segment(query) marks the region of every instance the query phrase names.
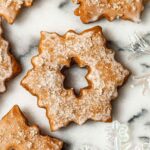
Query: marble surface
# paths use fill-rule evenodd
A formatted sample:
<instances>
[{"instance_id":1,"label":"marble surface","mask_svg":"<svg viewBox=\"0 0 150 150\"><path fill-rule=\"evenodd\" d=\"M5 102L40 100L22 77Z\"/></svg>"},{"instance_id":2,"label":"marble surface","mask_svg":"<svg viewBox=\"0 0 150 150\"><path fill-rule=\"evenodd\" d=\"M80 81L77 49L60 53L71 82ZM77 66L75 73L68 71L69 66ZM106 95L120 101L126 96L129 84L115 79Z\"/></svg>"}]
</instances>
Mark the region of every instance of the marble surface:
<instances>
[{"instance_id":1,"label":"marble surface","mask_svg":"<svg viewBox=\"0 0 150 150\"><path fill-rule=\"evenodd\" d=\"M5 21L3 25L4 27L5 38L11 42L11 51L21 62L23 69L22 73L8 83L7 92L0 95L0 118L9 111L14 104L18 104L30 121L30 123L34 123L38 124L44 134L48 134L61 139L66 143L64 149L67 150L78 149L77 146L87 144L94 145L95 149L105 150L106 147L109 143L106 138L106 127L110 124L106 123L97 123L90 121L81 126L73 124L54 133L50 132L48 120L45 115L45 110L38 107L37 104L37 99L28 92L20 85L20 81L28 70L32 67L30 61L33 56L37 54L37 48L40 36L40 31L58 32L60 34L64 34L68 29L73 29L79 32L85 29L98 25L102 26L105 35L109 42L109 46L116 50L116 58L126 66L130 70L132 74L129 79L123 87L119 89L119 96L113 103L113 119L128 124L130 129L131 139L132 143L136 144L143 141L150 141L150 89L143 94L143 85L139 83L136 87L132 85L136 82L133 78L133 76L142 76L146 74L150 74L150 54L143 54L135 58L135 53L132 52L140 49L139 42L136 38L136 34L146 40L150 51L150 3L147 4L142 15L142 22L138 24L127 21L118 20L111 22L104 20L87 25L81 22L78 17L74 16L73 11L77 6L73 5L69 0L35 0L34 6L29 9L24 9L13 25L8 25ZM81 71L80 69L75 68L71 71L74 77L78 76L73 82L77 87L86 85L87 83L79 77L84 75L85 71ZM79 74L73 74L77 72ZM79 82L76 83L77 79Z\"/></svg>"}]
</instances>

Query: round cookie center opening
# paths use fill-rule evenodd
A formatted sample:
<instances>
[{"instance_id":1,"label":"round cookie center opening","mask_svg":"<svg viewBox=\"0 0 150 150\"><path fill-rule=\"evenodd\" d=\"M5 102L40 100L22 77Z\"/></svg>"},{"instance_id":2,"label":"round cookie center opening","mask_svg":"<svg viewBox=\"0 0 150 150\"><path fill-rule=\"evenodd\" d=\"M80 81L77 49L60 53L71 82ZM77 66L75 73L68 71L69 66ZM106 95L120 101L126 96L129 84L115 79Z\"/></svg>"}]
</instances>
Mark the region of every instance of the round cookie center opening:
<instances>
[{"instance_id":1,"label":"round cookie center opening","mask_svg":"<svg viewBox=\"0 0 150 150\"><path fill-rule=\"evenodd\" d=\"M73 89L74 93L76 97L80 97L81 95L82 88L83 89L87 88L89 87L88 82L86 78L87 73L88 75L88 71L87 67L83 67L81 68L72 58L70 65L70 67L68 67L64 66L61 71L61 72L65 77L64 82L63 84L65 89Z\"/></svg>"}]
</instances>

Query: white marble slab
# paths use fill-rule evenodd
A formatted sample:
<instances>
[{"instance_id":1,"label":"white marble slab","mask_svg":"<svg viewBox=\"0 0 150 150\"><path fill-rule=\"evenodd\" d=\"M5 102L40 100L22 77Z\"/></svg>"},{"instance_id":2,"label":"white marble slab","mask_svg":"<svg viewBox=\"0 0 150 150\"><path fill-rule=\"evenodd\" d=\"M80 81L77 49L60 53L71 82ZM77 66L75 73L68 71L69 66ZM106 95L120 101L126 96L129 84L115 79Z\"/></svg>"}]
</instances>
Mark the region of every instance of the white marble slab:
<instances>
[{"instance_id":1,"label":"white marble slab","mask_svg":"<svg viewBox=\"0 0 150 150\"><path fill-rule=\"evenodd\" d=\"M69 0L35 0L34 6L29 9L24 9L13 25L4 24L5 37L11 42L11 50L18 58L21 62L24 71L14 79L9 82L7 92L1 95L0 96L0 119L14 104L18 104L32 123L36 123L41 127L44 134L52 135L61 139L66 143L67 147L63 148L66 150L70 150L76 147L76 145L86 144L94 145L101 150L104 150L108 143L106 139L106 127L109 125L105 123L96 123L92 121L89 121L82 126L72 124L67 127L55 133L51 133L49 129L49 124L45 114L45 110L38 107L36 97L33 96L22 87L20 85L20 81L28 70L32 67L30 61L32 57L37 54L37 47L40 36L40 31L58 32L59 34L63 34L70 29L73 29L79 32L85 29L98 25L102 26L105 35L110 42L110 47L113 47L116 51L116 58L120 60L134 75L141 75L146 73L150 73L150 55L143 55L137 58L129 59L132 54L129 50L131 50L130 43L138 44L132 39L135 39L135 33L137 33L141 36L148 39L150 44L150 3L146 6L142 16L142 22L138 24L127 21L122 21L118 20L113 22L109 22L105 20L86 25L81 22L78 17L74 16L73 11L76 6L73 6ZM132 141L136 143L142 140L150 140L150 92L147 91L143 96L142 89L142 85L131 88L132 82L132 75L127 82L119 91L119 97L113 103L113 112L114 120L118 120L127 123L131 129ZM85 85L82 82L80 84Z\"/></svg>"}]
</instances>

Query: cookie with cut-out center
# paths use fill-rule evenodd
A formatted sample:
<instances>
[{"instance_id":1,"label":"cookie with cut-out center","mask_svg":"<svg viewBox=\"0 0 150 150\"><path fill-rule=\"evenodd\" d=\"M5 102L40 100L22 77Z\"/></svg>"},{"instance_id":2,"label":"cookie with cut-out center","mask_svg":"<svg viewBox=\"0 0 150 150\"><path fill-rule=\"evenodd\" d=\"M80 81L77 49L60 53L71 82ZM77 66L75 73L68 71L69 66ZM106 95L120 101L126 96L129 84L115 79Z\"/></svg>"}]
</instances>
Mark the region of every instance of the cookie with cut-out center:
<instances>
[{"instance_id":1,"label":"cookie with cut-out center","mask_svg":"<svg viewBox=\"0 0 150 150\"><path fill-rule=\"evenodd\" d=\"M39 130L37 126L29 126L26 119L17 105L15 105L10 111L8 114L6 114L0 122L0 150L61 150L62 148L62 142L59 140L52 138L48 136L42 136L39 132Z\"/></svg>"},{"instance_id":2,"label":"cookie with cut-out center","mask_svg":"<svg viewBox=\"0 0 150 150\"><path fill-rule=\"evenodd\" d=\"M135 22L139 22L141 13L142 12L144 8L143 3L144 3L143 0L71 0L75 3L80 5L79 6L75 11L75 15L80 16L82 22L87 23L93 22L101 19L104 18L109 19L107 20L112 21L117 18L117 19L120 18L126 20L130 20Z\"/></svg>"},{"instance_id":3,"label":"cookie with cut-out center","mask_svg":"<svg viewBox=\"0 0 150 150\"><path fill-rule=\"evenodd\" d=\"M0 19L0 93L5 92L6 88L5 83L7 81L19 73L20 73L21 69L20 65L17 62L12 54L10 54L9 49L9 45L7 41L2 37L2 32L1 21L1 17Z\"/></svg>"},{"instance_id":4,"label":"cookie with cut-out center","mask_svg":"<svg viewBox=\"0 0 150 150\"><path fill-rule=\"evenodd\" d=\"M24 7L30 7L32 5L33 1L34 0L0 0L0 16L2 16L6 19L8 23L12 24L14 21L16 17L20 11L21 8Z\"/></svg>"},{"instance_id":5,"label":"cookie with cut-out center","mask_svg":"<svg viewBox=\"0 0 150 150\"><path fill-rule=\"evenodd\" d=\"M114 52L106 47L106 41L102 33L102 29L99 27L94 27L79 34L74 31L68 31L63 37L55 33L42 32L39 47L39 55L32 59L33 69L30 70L24 78L21 83L24 87L34 95L38 96L38 105L46 109L48 118L50 123L51 130L54 131L60 128L65 126L71 122L74 122L80 125L89 119L106 122L111 121L111 111L112 109L111 104L111 100L117 97L117 87L122 85L124 81L127 77L129 73L128 70L124 69L123 66L114 59ZM63 85L64 77L61 71L64 66L70 66L71 61L72 57L80 67L88 67L88 73L86 77L89 84L87 88L82 89L78 98L74 93L72 89L65 89Z\"/></svg>"}]
</instances>

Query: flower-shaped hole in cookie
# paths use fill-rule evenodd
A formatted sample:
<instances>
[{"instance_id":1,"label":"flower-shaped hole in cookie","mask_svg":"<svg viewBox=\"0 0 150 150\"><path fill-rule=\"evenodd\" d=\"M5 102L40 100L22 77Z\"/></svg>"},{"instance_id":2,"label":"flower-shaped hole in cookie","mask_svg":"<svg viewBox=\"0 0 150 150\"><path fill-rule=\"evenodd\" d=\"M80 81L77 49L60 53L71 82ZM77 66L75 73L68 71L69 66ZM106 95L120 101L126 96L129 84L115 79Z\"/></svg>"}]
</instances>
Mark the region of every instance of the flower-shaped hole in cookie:
<instances>
[{"instance_id":1,"label":"flower-shaped hole in cookie","mask_svg":"<svg viewBox=\"0 0 150 150\"><path fill-rule=\"evenodd\" d=\"M69 66L65 66L61 69L61 73L63 74L65 78L63 84L65 89L68 90L73 90L76 97L81 97L82 95L82 91L87 89L91 88L91 81L88 80L87 77L89 73L89 68L88 66L80 67L76 60L76 58L71 58L70 60L70 64Z\"/></svg>"}]
</instances>

